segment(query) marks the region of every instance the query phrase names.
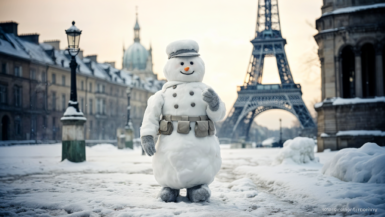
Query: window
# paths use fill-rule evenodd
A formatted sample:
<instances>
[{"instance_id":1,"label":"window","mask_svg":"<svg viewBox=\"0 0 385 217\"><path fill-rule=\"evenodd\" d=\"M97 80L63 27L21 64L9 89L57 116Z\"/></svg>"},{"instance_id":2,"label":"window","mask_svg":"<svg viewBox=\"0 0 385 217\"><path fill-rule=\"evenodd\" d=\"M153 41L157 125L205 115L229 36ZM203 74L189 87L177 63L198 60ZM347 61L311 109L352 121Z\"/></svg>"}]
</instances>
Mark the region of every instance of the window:
<instances>
[{"instance_id":1,"label":"window","mask_svg":"<svg viewBox=\"0 0 385 217\"><path fill-rule=\"evenodd\" d=\"M102 93L105 93L105 85L102 85Z\"/></svg>"},{"instance_id":2,"label":"window","mask_svg":"<svg viewBox=\"0 0 385 217\"><path fill-rule=\"evenodd\" d=\"M81 98L80 101L81 103L80 104L81 108L80 108L82 112L84 109L84 98Z\"/></svg>"},{"instance_id":3,"label":"window","mask_svg":"<svg viewBox=\"0 0 385 217\"><path fill-rule=\"evenodd\" d=\"M22 103L22 87L18 86L15 86L14 89L14 101L15 99L14 103L16 107L21 107Z\"/></svg>"},{"instance_id":4,"label":"window","mask_svg":"<svg viewBox=\"0 0 385 217\"><path fill-rule=\"evenodd\" d=\"M54 116L52 119L52 127L55 128L56 124L56 118Z\"/></svg>"},{"instance_id":5,"label":"window","mask_svg":"<svg viewBox=\"0 0 385 217\"><path fill-rule=\"evenodd\" d=\"M3 85L0 85L0 104L6 104L7 102L7 86Z\"/></svg>"},{"instance_id":6,"label":"window","mask_svg":"<svg viewBox=\"0 0 385 217\"><path fill-rule=\"evenodd\" d=\"M1 66L1 73L2 73L6 74L7 72L7 63L2 63Z\"/></svg>"},{"instance_id":7,"label":"window","mask_svg":"<svg viewBox=\"0 0 385 217\"><path fill-rule=\"evenodd\" d=\"M62 111L65 111L66 109L66 98L65 94L62 94Z\"/></svg>"},{"instance_id":8,"label":"window","mask_svg":"<svg viewBox=\"0 0 385 217\"><path fill-rule=\"evenodd\" d=\"M47 128L47 120L46 116L43 116L43 128Z\"/></svg>"},{"instance_id":9,"label":"window","mask_svg":"<svg viewBox=\"0 0 385 217\"><path fill-rule=\"evenodd\" d=\"M56 84L56 74L52 74L52 84Z\"/></svg>"},{"instance_id":10,"label":"window","mask_svg":"<svg viewBox=\"0 0 385 217\"><path fill-rule=\"evenodd\" d=\"M15 66L14 69L14 75L18 77L22 77L22 66Z\"/></svg>"},{"instance_id":11,"label":"window","mask_svg":"<svg viewBox=\"0 0 385 217\"><path fill-rule=\"evenodd\" d=\"M97 84L97 92L100 92L100 84Z\"/></svg>"},{"instance_id":12,"label":"window","mask_svg":"<svg viewBox=\"0 0 385 217\"><path fill-rule=\"evenodd\" d=\"M81 90L84 90L84 81L81 81Z\"/></svg>"},{"instance_id":13,"label":"window","mask_svg":"<svg viewBox=\"0 0 385 217\"><path fill-rule=\"evenodd\" d=\"M41 80L42 82L46 82L46 73L43 71L41 75Z\"/></svg>"},{"instance_id":14,"label":"window","mask_svg":"<svg viewBox=\"0 0 385 217\"><path fill-rule=\"evenodd\" d=\"M34 69L30 69L30 78L31 80L35 80L36 78L36 70Z\"/></svg>"},{"instance_id":15,"label":"window","mask_svg":"<svg viewBox=\"0 0 385 217\"><path fill-rule=\"evenodd\" d=\"M97 114L101 114L101 108L102 110L101 105L102 107L101 103L101 99L97 99Z\"/></svg>"},{"instance_id":16,"label":"window","mask_svg":"<svg viewBox=\"0 0 385 217\"><path fill-rule=\"evenodd\" d=\"M92 92L92 83L89 83L89 91Z\"/></svg>"},{"instance_id":17,"label":"window","mask_svg":"<svg viewBox=\"0 0 385 217\"><path fill-rule=\"evenodd\" d=\"M89 103L88 107L89 105L89 114L92 114L93 112L93 99L91 99L90 98Z\"/></svg>"},{"instance_id":18,"label":"window","mask_svg":"<svg viewBox=\"0 0 385 217\"><path fill-rule=\"evenodd\" d=\"M20 135L22 134L21 129L21 121L20 116L16 116L15 119L14 124L15 122L15 133L16 135Z\"/></svg>"},{"instance_id":19,"label":"window","mask_svg":"<svg viewBox=\"0 0 385 217\"><path fill-rule=\"evenodd\" d=\"M93 124L92 120L88 123L91 123L89 124L90 130L92 130Z\"/></svg>"},{"instance_id":20,"label":"window","mask_svg":"<svg viewBox=\"0 0 385 217\"><path fill-rule=\"evenodd\" d=\"M46 93L44 92L42 92L42 107L45 111L46 109Z\"/></svg>"},{"instance_id":21,"label":"window","mask_svg":"<svg viewBox=\"0 0 385 217\"><path fill-rule=\"evenodd\" d=\"M102 104L102 113L105 114L106 110L106 101L107 100L103 99Z\"/></svg>"},{"instance_id":22,"label":"window","mask_svg":"<svg viewBox=\"0 0 385 217\"><path fill-rule=\"evenodd\" d=\"M62 86L65 86L66 84L66 80L64 74L62 77Z\"/></svg>"},{"instance_id":23,"label":"window","mask_svg":"<svg viewBox=\"0 0 385 217\"><path fill-rule=\"evenodd\" d=\"M52 92L52 110L55 111L56 109L56 92Z\"/></svg>"}]
</instances>

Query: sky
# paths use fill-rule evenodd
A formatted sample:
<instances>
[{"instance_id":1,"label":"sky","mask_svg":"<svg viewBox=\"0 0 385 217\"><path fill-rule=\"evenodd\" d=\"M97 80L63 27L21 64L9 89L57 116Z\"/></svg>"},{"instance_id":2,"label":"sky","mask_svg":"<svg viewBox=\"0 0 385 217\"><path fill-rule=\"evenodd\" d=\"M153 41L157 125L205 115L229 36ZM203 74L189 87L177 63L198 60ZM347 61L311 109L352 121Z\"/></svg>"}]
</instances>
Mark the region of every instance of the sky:
<instances>
[{"instance_id":1,"label":"sky","mask_svg":"<svg viewBox=\"0 0 385 217\"><path fill-rule=\"evenodd\" d=\"M64 1L54 0L0 0L0 22L12 20L19 23L18 34L33 33L40 34L40 42L57 39L61 41L60 46L63 50L67 46L66 37L64 30L70 27L74 19L78 28L82 30L80 45L85 55L97 54L99 62L112 61L116 62L116 67L121 69L123 52L123 46L127 47L133 43L136 6L138 10L138 17L141 30L140 35L142 44L148 49L151 43L153 51L154 72L158 74L158 78L163 78L163 68L167 60L166 46L173 41L183 39L192 39L197 41L200 47L200 54L206 65L206 73L203 82L212 87L226 104L226 108L229 112L237 97L236 87L243 84L252 49L250 41L254 38L257 13L258 0L240 0L236 1L222 0L189 0L68 0ZM313 107L314 103L320 101L321 95L320 70L317 52L318 47L313 37L317 32L315 28L315 20L321 16L322 0L279 0L279 7L282 35L287 41L286 52L293 77L295 82L301 84L304 102L314 117L315 113ZM282 118L282 127L289 127L296 124L296 117L289 112L278 110L265 111L254 119L258 124L273 129L279 129L279 118ZM262 83L279 83L278 71L273 56L265 59Z\"/></svg>"}]
</instances>

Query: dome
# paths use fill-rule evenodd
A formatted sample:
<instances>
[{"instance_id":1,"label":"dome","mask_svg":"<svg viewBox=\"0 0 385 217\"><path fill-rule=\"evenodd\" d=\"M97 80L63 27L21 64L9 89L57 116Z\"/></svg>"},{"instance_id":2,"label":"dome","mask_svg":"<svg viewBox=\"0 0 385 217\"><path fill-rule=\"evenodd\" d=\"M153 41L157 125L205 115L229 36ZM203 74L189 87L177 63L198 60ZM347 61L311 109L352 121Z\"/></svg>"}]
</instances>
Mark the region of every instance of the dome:
<instances>
[{"instance_id":1,"label":"dome","mask_svg":"<svg viewBox=\"0 0 385 217\"><path fill-rule=\"evenodd\" d=\"M149 54L145 47L138 42L134 42L131 46L130 45L126 51L125 49L123 60L123 68L130 70L136 69L139 70L145 70Z\"/></svg>"}]
</instances>

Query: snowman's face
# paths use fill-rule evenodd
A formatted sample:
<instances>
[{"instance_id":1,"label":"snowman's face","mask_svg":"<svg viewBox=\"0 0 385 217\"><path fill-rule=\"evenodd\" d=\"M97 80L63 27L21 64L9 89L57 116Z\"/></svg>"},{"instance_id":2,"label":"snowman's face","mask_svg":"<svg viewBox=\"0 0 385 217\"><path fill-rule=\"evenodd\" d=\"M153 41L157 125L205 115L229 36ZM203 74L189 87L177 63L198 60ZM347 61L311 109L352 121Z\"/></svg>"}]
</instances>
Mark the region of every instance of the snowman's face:
<instances>
[{"instance_id":1,"label":"snowman's face","mask_svg":"<svg viewBox=\"0 0 385 217\"><path fill-rule=\"evenodd\" d=\"M203 60L198 56L194 56L196 57L181 57L173 58L169 59L164 68L164 74L168 81L173 81L194 82L201 82L203 79L205 71L205 66Z\"/></svg>"}]
</instances>

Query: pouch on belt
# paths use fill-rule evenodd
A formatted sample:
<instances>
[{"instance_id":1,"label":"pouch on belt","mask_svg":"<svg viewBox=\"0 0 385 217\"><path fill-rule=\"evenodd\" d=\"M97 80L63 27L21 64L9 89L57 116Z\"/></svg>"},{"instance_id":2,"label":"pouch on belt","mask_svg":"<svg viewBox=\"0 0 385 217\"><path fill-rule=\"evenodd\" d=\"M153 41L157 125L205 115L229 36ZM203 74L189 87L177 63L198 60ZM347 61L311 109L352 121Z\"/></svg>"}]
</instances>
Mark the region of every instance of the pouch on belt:
<instances>
[{"instance_id":1,"label":"pouch on belt","mask_svg":"<svg viewBox=\"0 0 385 217\"><path fill-rule=\"evenodd\" d=\"M171 135L171 134L173 130L173 126L171 121L161 120L160 122L159 129L159 133L165 135Z\"/></svg>"},{"instance_id":2,"label":"pouch on belt","mask_svg":"<svg viewBox=\"0 0 385 217\"><path fill-rule=\"evenodd\" d=\"M204 137L208 136L209 130L209 126L208 121L197 121L195 127L195 133L196 137Z\"/></svg>"}]
</instances>

